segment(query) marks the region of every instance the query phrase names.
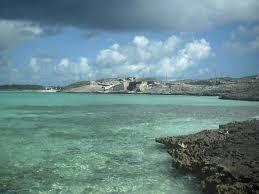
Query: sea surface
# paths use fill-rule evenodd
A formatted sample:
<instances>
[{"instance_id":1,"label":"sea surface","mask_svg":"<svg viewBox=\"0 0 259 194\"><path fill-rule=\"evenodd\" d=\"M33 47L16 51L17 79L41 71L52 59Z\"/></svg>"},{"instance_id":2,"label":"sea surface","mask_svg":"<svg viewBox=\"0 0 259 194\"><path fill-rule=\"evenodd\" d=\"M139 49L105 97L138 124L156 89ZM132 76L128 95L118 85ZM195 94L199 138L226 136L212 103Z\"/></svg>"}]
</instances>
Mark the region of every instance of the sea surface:
<instances>
[{"instance_id":1,"label":"sea surface","mask_svg":"<svg viewBox=\"0 0 259 194\"><path fill-rule=\"evenodd\" d=\"M137 193L158 194L162 193L175 194L201 194L201 189L199 183L199 179L178 170L171 166L171 159L162 145L157 144L154 140L155 137L189 134L205 129L216 128L221 124L232 121L259 118L259 102L234 101L230 100L220 100L214 97L169 96L147 95L122 95L51 93L6 92L0 92L0 193L66 193L70 194L85 193Z\"/></svg>"}]
</instances>

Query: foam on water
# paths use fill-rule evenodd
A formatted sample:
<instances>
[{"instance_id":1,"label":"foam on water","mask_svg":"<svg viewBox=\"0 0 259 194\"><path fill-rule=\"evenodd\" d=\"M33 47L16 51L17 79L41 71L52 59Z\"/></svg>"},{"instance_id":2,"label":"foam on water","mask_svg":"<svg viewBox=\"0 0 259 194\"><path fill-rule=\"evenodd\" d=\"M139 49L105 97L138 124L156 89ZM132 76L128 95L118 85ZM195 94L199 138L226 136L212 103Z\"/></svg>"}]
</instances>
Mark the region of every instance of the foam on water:
<instances>
[{"instance_id":1,"label":"foam on water","mask_svg":"<svg viewBox=\"0 0 259 194\"><path fill-rule=\"evenodd\" d=\"M201 193L198 179L188 174L184 174L171 166L171 159L162 146L155 143L154 138L169 135L179 135L193 133L205 128L214 128L223 123L236 120L246 120L259 114L259 102L229 101L219 100L215 97L165 96L133 95L110 95L47 93L0 93L0 192L37 193L167 193L183 194Z\"/></svg>"}]
</instances>

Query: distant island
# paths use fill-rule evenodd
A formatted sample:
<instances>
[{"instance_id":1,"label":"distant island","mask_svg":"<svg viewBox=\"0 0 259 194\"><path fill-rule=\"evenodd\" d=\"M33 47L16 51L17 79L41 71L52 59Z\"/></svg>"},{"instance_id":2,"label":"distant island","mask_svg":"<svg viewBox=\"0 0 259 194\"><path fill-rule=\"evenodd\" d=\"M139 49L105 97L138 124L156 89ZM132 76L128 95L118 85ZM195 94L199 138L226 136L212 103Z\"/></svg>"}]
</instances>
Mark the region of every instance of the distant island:
<instances>
[{"instance_id":1,"label":"distant island","mask_svg":"<svg viewBox=\"0 0 259 194\"><path fill-rule=\"evenodd\" d=\"M133 77L123 78L119 78L105 79L93 81L87 81L77 82L62 88L62 92L84 92L88 93L92 92L103 93L110 93L143 94L150 94L173 95L183 95L206 96L219 96L220 100L221 99L246 100L259 101L259 75L250 76L239 78L224 77L218 78L213 78L205 80L189 80L167 81L162 81L157 79L151 78L137 78Z\"/></svg>"},{"instance_id":2,"label":"distant island","mask_svg":"<svg viewBox=\"0 0 259 194\"><path fill-rule=\"evenodd\" d=\"M29 91L46 92L54 92L61 91L62 89L62 87L56 86L46 86L38 85L22 84L11 84L9 85L0 85L0 91Z\"/></svg>"},{"instance_id":3,"label":"distant island","mask_svg":"<svg viewBox=\"0 0 259 194\"><path fill-rule=\"evenodd\" d=\"M45 86L40 85L36 85L24 84L25 85L21 84L13 84L9 85L0 85L0 90L16 91L19 90L17 91L22 90L45 90Z\"/></svg>"},{"instance_id":4,"label":"distant island","mask_svg":"<svg viewBox=\"0 0 259 194\"><path fill-rule=\"evenodd\" d=\"M0 90L32 90L55 92L67 92L78 93L76 92L85 93L111 93L134 94L174 95L182 95L205 96L219 96L220 99L247 100L254 101L259 101L259 78L258 74L253 76L249 76L238 78L225 77L213 78L205 80L190 80L164 81L153 78L137 78L133 77L104 79L92 81L79 81L63 87L55 87L51 86L47 87L38 85L4 85L0 86Z\"/></svg>"}]
</instances>

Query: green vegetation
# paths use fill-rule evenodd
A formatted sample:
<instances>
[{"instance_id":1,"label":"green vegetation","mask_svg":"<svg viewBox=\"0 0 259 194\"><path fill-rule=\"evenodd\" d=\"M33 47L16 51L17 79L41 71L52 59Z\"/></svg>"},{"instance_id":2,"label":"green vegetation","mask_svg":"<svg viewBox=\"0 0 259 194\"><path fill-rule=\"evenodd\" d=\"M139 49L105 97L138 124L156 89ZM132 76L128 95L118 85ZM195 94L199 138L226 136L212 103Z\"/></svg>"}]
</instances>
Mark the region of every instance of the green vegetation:
<instances>
[{"instance_id":1,"label":"green vegetation","mask_svg":"<svg viewBox=\"0 0 259 194\"><path fill-rule=\"evenodd\" d=\"M90 81L78 81L80 82L76 82L71 84L64 87L63 86L63 90L66 90L74 88L79 87L86 85L90 85Z\"/></svg>"},{"instance_id":2,"label":"green vegetation","mask_svg":"<svg viewBox=\"0 0 259 194\"><path fill-rule=\"evenodd\" d=\"M11 85L0 85L0 90L44 90L45 88L44 86L38 85L27 85L29 84L23 85L17 84L13 84Z\"/></svg>"}]
</instances>

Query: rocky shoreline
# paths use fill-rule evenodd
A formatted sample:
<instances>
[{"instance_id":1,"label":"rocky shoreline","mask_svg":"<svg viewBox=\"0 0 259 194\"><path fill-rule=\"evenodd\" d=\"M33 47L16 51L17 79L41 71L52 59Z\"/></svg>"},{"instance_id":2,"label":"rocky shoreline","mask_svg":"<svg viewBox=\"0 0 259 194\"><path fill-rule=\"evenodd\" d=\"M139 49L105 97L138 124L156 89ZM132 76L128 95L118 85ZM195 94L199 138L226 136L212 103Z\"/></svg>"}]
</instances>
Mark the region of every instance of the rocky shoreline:
<instances>
[{"instance_id":1,"label":"rocky shoreline","mask_svg":"<svg viewBox=\"0 0 259 194\"><path fill-rule=\"evenodd\" d=\"M53 86L23 85L0 85L0 91L24 91L47 92L83 93L113 94L128 94L151 95L177 95L200 96L216 96L220 99L240 100L251 101L259 101L259 75L255 75L253 76L249 76L238 78L224 77L220 77L203 80L184 80L166 81L148 77L140 78L131 77L102 79L93 81L79 81L63 87Z\"/></svg>"},{"instance_id":2,"label":"rocky shoreline","mask_svg":"<svg viewBox=\"0 0 259 194\"><path fill-rule=\"evenodd\" d=\"M232 94L225 94L220 96L219 95L219 99L226 100L235 100L250 101L259 101L259 96L253 95L248 95Z\"/></svg>"},{"instance_id":3,"label":"rocky shoreline","mask_svg":"<svg viewBox=\"0 0 259 194\"><path fill-rule=\"evenodd\" d=\"M242 194L259 193L259 120L251 120L249 121L228 123L224 125L220 125L219 129L205 130L195 134L173 137L157 138L156 142L166 145L168 152L172 157L172 165L180 169L189 171L200 177L202 181L202 185L204 193L213 194Z\"/></svg>"},{"instance_id":4,"label":"rocky shoreline","mask_svg":"<svg viewBox=\"0 0 259 194\"><path fill-rule=\"evenodd\" d=\"M254 101L259 101L259 76L247 76L249 77L237 78L231 78L225 77L219 78L215 78L204 80L189 80L167 81L163 81L152 78L139 78L137 79L133 77L125 78L117 78L100 80L92 81L86 81L74 83L65 87L61 90L62 92L85 93L97 93L112 94L116 93L123 94L138 94L161 95L180 95L203 96L219 96L220 99L245 100Z\"/></svg>"}]
</instances>

